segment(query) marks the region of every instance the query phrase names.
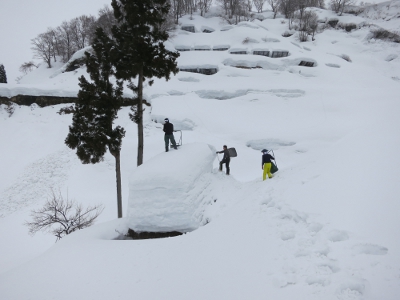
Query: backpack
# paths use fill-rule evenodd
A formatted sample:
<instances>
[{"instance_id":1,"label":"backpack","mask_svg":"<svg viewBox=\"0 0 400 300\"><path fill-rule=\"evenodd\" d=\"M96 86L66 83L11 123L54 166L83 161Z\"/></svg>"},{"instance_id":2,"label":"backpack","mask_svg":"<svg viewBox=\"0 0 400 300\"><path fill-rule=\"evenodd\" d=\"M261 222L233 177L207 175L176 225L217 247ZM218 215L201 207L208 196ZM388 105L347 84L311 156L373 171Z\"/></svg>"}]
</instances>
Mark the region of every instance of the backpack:
<instances>
[{"instance_id":1,"label":"backpack","mask_svg":"<svg viewBox=\"0 0 400 300\"><path fill-rule=\"evenodd\" d=\"M273 174L277 172L278 170L278 168L275 163L271 161L271 171L270 169L271 174Z\"/></svg>"}]
</instances>

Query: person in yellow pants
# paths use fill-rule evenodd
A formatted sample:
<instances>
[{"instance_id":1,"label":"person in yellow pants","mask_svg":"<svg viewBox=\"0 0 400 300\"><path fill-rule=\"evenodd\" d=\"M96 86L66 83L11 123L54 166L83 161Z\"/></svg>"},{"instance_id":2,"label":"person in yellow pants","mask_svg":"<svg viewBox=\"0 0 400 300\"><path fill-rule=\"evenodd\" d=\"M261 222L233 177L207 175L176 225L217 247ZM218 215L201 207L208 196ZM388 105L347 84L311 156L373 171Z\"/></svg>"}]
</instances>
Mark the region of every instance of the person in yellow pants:
<instances>
[{"instance_id":1,"label":"person in yellow pants","mask_svg":"<svg viewBox=\"0 0 400 300\"><path fill-rule=\"evenodd\" d=\"M262 161L263 177L263 181L267 180L266 179L267 174L269 179L273 177L270 171L271 171L271 159L274 160L276 159L272 156L273 155L268 154L268 150L264 149L260 152L262 152Z\"/></svg>"}]
</instances>

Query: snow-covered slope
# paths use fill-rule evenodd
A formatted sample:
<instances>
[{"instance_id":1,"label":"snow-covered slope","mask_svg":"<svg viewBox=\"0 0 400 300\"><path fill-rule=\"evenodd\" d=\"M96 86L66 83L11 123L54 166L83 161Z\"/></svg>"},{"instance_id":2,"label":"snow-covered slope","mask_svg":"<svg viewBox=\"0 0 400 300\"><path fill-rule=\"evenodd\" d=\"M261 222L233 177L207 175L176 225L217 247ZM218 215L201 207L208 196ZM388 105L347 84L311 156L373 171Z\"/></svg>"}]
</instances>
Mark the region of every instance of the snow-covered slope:
<instances>
[{"instance_id":1,"label":"snow-covered slope","mask_svg":"<svg viewBox=\"0 0 400 300\"><path fill-rule=\"evenodd\" d=\"M361 15L360 16L373 20L373 23L377 24L382 27L389 30L400 31L400 0L396 0L392 1L383 2L372 5L365 7Z\"/></svg>"},{"instance_id":2,"label":"snow-covered slope","mask_svg":"<svg viewBox=\"0 0 400 300\"><path fill-rule=\"evenodd\" d=\"M185 162L196 158L183 149L165 154L161 120L167 116L182 132L185 149L194 143L205 143L221 151L224 144L237 149L238 157L231 160L231 177L217 171L218 159L213 160L213 171L208 174L203 190L188 189L188 198L197 195L205 200L201 213L206 225L179 237L154 240L115 240L130 227L128 218L116 220L116 207L114 161L110 154L98 165L82 165L73 152L64 145L72 115L57 115L62 105L51 107L17 107L10 118L3 105L0 111L1 132L0 229L1 242L0 275L0 299L11 299L296 299L397 299L400 294L400 242L397 238L399 228L400 158L399 116L400 112L400 48L398 44L368 39L369 30L366 26L350 33L331 29L318 34L314 42L299 43L295 36L287 38L281 36L288 28L282 19L247 22L226 30L220 20L182 17L182 24L192 24L200 32L202 28L215 29L213 33L190 33L178 30L168 42L167 47L210 47L228 45L231 49L245 49L246 55L231 54L227 51L183 51L177 63L181 67L216 67L219 71L212 76L182 71L168 81L156 80L153 86L145 88L146 97L152 104L145 115L145 172L147 179L153 171L156 183L160 176L159 157L167 161L163 167L171 166L176 182L188 183L189 169L185 169ZM29 218L30 209L41 207L52 187L85 204L103 203L106 207L96 226L69 235L54 245L54 237L38 234L31 239L22 223ZM86 70L64 73L55 70L40 69L25 78L23 85L0 85L0 93L12 93L15 88L78 92L77 79ZM123 207L126 216L129 194L129 176L136 171L136 126L128 119L129 107L120 111L118 123L127 130L122 149ZM262 148L273 149L280 169L273 179L262 182L261 153ZM254 49L289 51L289 57L275 58L252 55ZM361 17L345 16L339 21L346 23L372 22ZM329 12L317 10L322 19L336 17ZM314 68L297 65L303 60L314 62Z\"/></svg>"}]
</instances>

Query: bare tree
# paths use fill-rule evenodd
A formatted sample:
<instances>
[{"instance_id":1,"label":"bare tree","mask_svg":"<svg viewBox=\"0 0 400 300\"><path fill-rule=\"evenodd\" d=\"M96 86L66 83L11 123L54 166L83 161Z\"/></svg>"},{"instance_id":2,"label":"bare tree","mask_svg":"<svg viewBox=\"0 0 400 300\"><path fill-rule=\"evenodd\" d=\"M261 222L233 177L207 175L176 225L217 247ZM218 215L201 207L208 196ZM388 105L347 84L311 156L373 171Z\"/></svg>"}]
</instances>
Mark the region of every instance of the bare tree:
<instances>
[{"instance_id":1,"label":"bare tree","mask_svg":"<svg viewBox=\"0 0 400 300\"><path fill-rule=\"evenodd\" d=\"M253 1L251 0L245 0L244 3L244 7L246 7L248 12L251 13L253 4Z\"/></svg>"},{"instance_id":2,"label":"bare tree","mask_svg":"<svg viewBox=\"0 0 400 300\"><path fill-rule=\"evenodd\" d=\"M294 14L297 8L297 5L296 0L279 0L279 11L286 16L284 17L288 19L289 19L289 29L291 29L291 26L294 18Z\"/></svg>"},{"instance_id":3,"label":"bare tree","mask_svg":"<svg viewBox=\"0 0 400 300\"><path fill-rule=\"evenodd\" d=\"M27 74L27 73L32 71L35 68L37 68L37 65L33 64L35 63L31 61L23 63L23 64L20 66L19 71L25 74Z\"/></svg>"},{"instance_id":4,"label":"bare tree","mask_svg":"<svg viewBox=\"0 0 400 300\"><path fill-rule=\"evenodd\" d=\"M222 18L230 24L236 24L242 21L247 21L250 19L249 6L251 7L251 2L247 0L216 0L218 1L220 6L224 9L226 15L222 15L221 18Z\"/></svg>"},{"instance_id":5,"label":"bare tree","mask_svg":"<svg viewBox=\"0 0 400 300\"><path fill-rule=\"evenodd\" d=\"M331 0L330 2L330 6L333 11L338 14L341 15L343 14L344 10L347 6L352 5L354 4L354 0Z\"/></svg>"},{"instance_id":6,"label":"bare tree","mask_svg":"<svg viewBox=\"0 0 400 300\"><path fill-rule=\"evenodd\" d=\"M72 35L72 37L76 51L84 48L90 44L90 36L94 35L94 30L95 17L91 16L82 15L82 16L75 18L69 22Z\"/></svg>"},{"instance_id":7,"label":"bare tree","mask_svg":"<svg viewBox=\"0 0 400 300\"><path fill-rule=\"evenodd\" d=\"M176 24L178 24L179 18L183 16L184 12L184 5L185 7L183 0L170 0L170 13L172 13L174 17L175 23Z\"/></svg>"},{"instance_id":8,"label":"bare tree","mask_svg":"<svg viewBox=\"0 0 400 300\"><path fill-rule=\"evenodd\" d=\"M105 5L102 9L99 10L98 15L98 19L97 19L95 24L94 25L96 28L100 26L103 30L107 35L107 36L111 37L112 34L111 31L112 26L116 25L117 22L114 16L114 12L113 11L109 6ZM90 40L92 41L94 37L94 35L92 35Z\"/></svg>"},{"instance_id":9,"label":"bare tree","mask_svg":"<svg viewBox=\"0 0 400 300\"><path fill-rule=\"evenodd\" d=\"M315 40L314 36L317 31L318 27L318 16L315 12L311 12L310 11L306 12L306 15L308 27L308 32L311 36L313 41Z\"/></svg>"},{"instance_id":10,"label":"bare tree","mask_svg":"<svg viewBox=\"0 0 400 300\"><path fill-rule=\"evenodd\" d=\"M253 3L255 7L256 8L258 13L261 13L263 11L263 7L265 3L268 0L253 0ZM270 0L268 1L272 1L274 0Z\"/></svg>"},{"instance_id":11,"label":"bare tree","mask_svg":"<svg viewBox=\"0 0 400 300\"><path fill-rule=\"evenodd\" d=\"M267 0L268 4L270 5L272 10L274 14L274 17L273 18L275 19L277 14L279 10L280 0Z\"/></svg>"},{"instance_id":12,"label":"bare tree","mask_svg":"<svg viewBox=\"0 0 400 300\"><path fill-rule=\"evenodd\" d=\"M203 16L204 14L205 12L206 14L211 6L212 2L212 0L199 0L197 3L197 7L198 7L200 11L200 15Z\"/></svg>"},{"instance_id":13,"label":"bare tree","mask_svg":"<svg viewBox=\"0 0 400 300\"><path fill-rule=\"evenodd\" d=\"M64 21L58 28L57 26L57 31L58 43L60 51L60 56L62 56L63 62L67 62L71 57L75 51L73 40L73 33L69 22Z\"/></svg>"},{"instance_id":14,"label":"bare tree","mask_svg":"<svg viewBox=\"0 0 400 300\"><path fill-rule=\"evenodd\" d=\"M36 58L43 59L47 64L49 69L50 68L52 67L51 62L51 60L54 55L54 46L53 31L54 30L50 29L45 33L40 34L35 38L30 41L33 45L33 47L31 48L34 52L34 57Z\"/></svg>"},{"instance_id":15,"label":"bare tree","mask_svg":"<svg viewBox=\"0 0 400 300\"><path fill-rule=\"evenodd\" d=\"M81 204L77 204L69 199L64 199L60 192L56 195L53 190L52 193L51 198L47 200L43 207L38 210L34 210L31 212L32 222L26 222L25 225L29 227L29 233L32 235L39 231L44 231L49 232L56 236L58 240L67 235L73 232L93 225L96 219L103 211L103 206L99 205L91 206L84 209Z\"/></svg>"},{"instance_id":16,"label":"bare tree","mask_svg":"<svg viewBox=\"0 0 400 300\"><path fill-rule=\"evenodd\" d=\"M298 11L296 14L296 18L297 18L300 25L299 26L299 34L298 34L300 42L304 42L308 40L308 36L311 35L313 41L317 29L318 27L318 16L315 12L311 11L304 11L302 14Z\"/></svg>"}]
</instances>

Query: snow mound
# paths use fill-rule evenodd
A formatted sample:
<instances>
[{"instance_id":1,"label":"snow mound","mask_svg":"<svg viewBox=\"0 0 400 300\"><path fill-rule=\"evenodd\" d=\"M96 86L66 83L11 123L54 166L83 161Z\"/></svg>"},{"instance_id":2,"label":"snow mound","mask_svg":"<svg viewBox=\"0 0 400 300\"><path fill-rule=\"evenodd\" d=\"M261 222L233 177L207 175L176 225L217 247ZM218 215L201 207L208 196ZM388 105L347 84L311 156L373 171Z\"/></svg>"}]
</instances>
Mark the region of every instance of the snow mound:
<instances>
[{"instance_id":1,"label":"snow mound","mask_svg":"<svg viewBox=\"0 0 400 300\"><path fill-rule=\"evenodd\" d=\"M203 143L195 143L181 146L177 151L172 149L170 152L159 154L135 170L130 177L128 210L129 228L137 232L161 232L178 231L183 232L192 231L201 226L202 217L200 212L202 204L202 199L199 195L210 182L202 177L211 173L216 154L213 147Z\"/></svg>"}]
</instances>

